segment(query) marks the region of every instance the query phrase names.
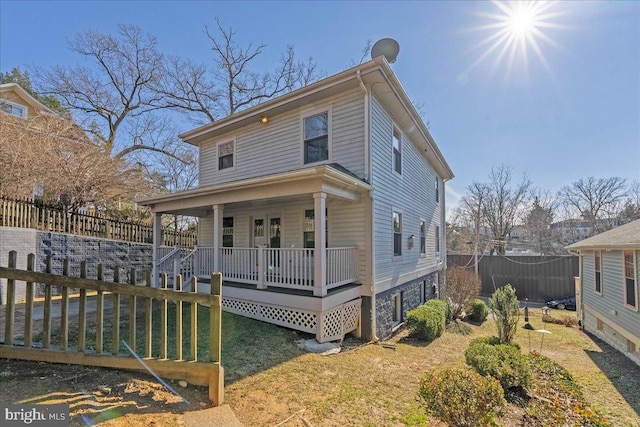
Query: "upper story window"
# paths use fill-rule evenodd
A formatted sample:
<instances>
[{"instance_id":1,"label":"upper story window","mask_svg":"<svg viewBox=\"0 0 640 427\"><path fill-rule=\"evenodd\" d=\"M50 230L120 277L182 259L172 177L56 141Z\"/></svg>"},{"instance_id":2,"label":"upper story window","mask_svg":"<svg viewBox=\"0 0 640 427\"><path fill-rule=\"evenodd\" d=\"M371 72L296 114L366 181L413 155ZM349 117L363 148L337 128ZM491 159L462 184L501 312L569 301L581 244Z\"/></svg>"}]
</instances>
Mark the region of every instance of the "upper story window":
<instances>
[{"instance_id":1,"label":"upper story window","mask_svg":"<svg viewBox=\"0 0 640 427\"><path fill-rule=\"evenodd\" d=\"M308 117L304 118L304 163L306 164L329 160L329 128L328 111Z\"/></svg>"},{"instance_id":2,"label":"upper story window","mask_svg":"<svg viewBox=\"0 0 640 427\"><path fill-rule=\"evenodd\" d=\"M440 226L436 226L435 241L435 252L438 253L440 252Z\"/></svg>"},{"instance_id":3,"label":"upper story window","mask_svg":"<svg viewBox=\"0 0 640 427\"><path fill-rule=\"evenodd\" d=\"M234 165L234 141L218 144L218 170L224 170L222 169L232 168Z\"/></svg>"},{"instance_id":4,"label":"upper story window","mask_svg":"<svg viewBox=\"0 0 640 427\"><path fill-rule=\"evenodd\" d=\"M401 134L398 129L394 127L393 132L392 142L393 148L392 157L393 169L396 173L401 174L402 172L402 139Z\"/></svg>"},{"instance_id":5,"label":"upper story window","mask_svg":"<svg viewBox=\"0 0 640 427\"><path fill-rule=\"evenodd\" d=\"M439 183L439 179L437 176L435 179L435 195L436 203L438 203L440 202L439 191L440 184Z\"/></svg>"},{"instance_id":6,"label":"upper story window","mask_svg":"<svg viewBox=\"0 0 640 427\"><path fill-rule=\"evenodd\" d=\"M422 255L426 254L426 224L424 220L420 220L420 254Z\"/></svg>"},{"instance_id":7,"label":"upper story window","mask_svg":"<svg viewBox=\"0 0 640 427\"><path fill-rule=\"evenodd\" d=\"M27 119L27 107L5 100L1 100L0 103L0 110L4 112L20 118Z\"/></svg>"},{"instance_id":8,"label":"upper story window","mask_svg":"<svg viewBox=\"0 0 640 427\"><path fill-rule=\"evenodd\" d=\"M402 213L393 210L393 252L394 256L402 256Z\"/></svg>"},{"instance_id":9,"label":"upper story window","mask_svg":"<svg viewBox=\"0 0 640 427\"><path fill-rule=\"evenodd\" d=\"M634 251L623 251L624 271L624 285L625 305L637 310L638 306L637 296L638 294L637 280L636 261Z\"/></svg>"},{"instance_id":10,"label":"upper story window","mask_svg":"<svg viewBox=\"0 0 640 427\"><path fill-rule=\"evenodd\" d=\"M594 251L594 260L595 282L595 292L599 294L602 294L601 271L601 251Z\"/></svg>"},{"instance_id":11,"label":"upper story window","mask_svg":"<svg viewBox=\"0 0 640 427\"><path fill-rule=\"evenodd\" d=\"M234 243L234 217L223 217L223 232L222 247L233 247Z\"/></svg>"}]
</instances>

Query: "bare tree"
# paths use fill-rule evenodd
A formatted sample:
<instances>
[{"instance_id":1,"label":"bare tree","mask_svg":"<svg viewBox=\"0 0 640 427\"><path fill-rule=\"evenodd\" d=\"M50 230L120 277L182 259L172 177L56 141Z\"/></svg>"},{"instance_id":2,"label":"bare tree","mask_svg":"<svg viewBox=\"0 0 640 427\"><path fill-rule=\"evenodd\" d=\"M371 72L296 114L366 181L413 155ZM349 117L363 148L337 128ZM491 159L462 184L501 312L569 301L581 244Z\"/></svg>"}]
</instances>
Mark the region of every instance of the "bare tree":
<instances>
[{"instance_id":1,"label":"bare tree","mask_svg":"<svg viewBox=\"0 0 640 427\"><path fill-rule=\"evenodd\" d=\"M63 107L72 112L77 122L92 135L96 143L102 145L113 157L124 157L135 151L148 150L174 156L174 141L157 141L147 140L143 132L138 133L140 137L133 142L118 137L124 127L132 127L131 120L149 113L149 105L153 103L156 92L150 88L160 78L164 64L163 55L158 51L156 38L143 32L140 27L132 25L120 25L117 35L112 35L89 30L79 34L69 43L69 48L85 58L88 65L80 65L73 67L55 67L49 70L38 70L39 93L54 96L61 101ZM151 122L151 118L147 117L146 122Z\"/></svg>"},{"instance_id":2,"label":"bare tree","mask_svg":"<svg viewBox=\"0 0 640 427\"><path fill-rule=\"evenodd\" d=\"M622 205L626 195L626 191L625 186L626 180L620 177L600 178L589 177L585 179L581 179L569 185L563 187L559 190L558 195L566 206L571 209L578 215L590 223L594 234L598 234L611 228L616 225L615 220L622 209Z\"/></svg>"}]
</instances>

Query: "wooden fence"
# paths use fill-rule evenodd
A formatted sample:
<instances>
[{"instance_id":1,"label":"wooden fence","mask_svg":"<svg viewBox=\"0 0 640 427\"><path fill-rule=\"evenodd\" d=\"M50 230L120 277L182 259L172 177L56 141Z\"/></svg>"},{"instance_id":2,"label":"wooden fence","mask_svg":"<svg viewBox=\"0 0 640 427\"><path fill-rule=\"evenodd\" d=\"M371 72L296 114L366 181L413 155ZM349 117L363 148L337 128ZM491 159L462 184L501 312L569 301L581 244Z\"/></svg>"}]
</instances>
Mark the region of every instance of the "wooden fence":
<instances>
[{"instance_id":1,"label":"wooden fence","mask_svg":"<svg viewBox=\"0 0 640 427\"><path fill-rule=\"evenodd\" d=\"M137 222L109 218L99 215L91 215L65 211L57 207L49 206L37 203L32 199L12 199L0 196L0 226L26 228L31 228L46 231L67 233L86 236L128 241L138 243L153 243L153 226ZM193 231L177 231L166 226L163 230L163 245L171 246L194 247L197 243L197 233Z\"/></svg>"},{"instance_id":2,"label":"wooden fence","mask_svg":"<svg viewBox=\"0 0 640 427\"><path fill-rule=\"evenodd\" d=\"M211 274L211 294L197 293L197 281L194 287L195 292L182 292L181 278L178 279L177 290L168 290L165 274L160 289L152 288L150 272L146 276L146 286L135 286L135 269L129 272L130 284L119 283L120 269L114 269L114 282L102 281L102 265L98 266L97 279L86 279L86 263L81 266L79 278L69 277L67 267L62 275L34 272L35 255L28 254L27 270L17 270L17 252L10 251L8 267L0 267L0 278L7 279L7 306L0 320L4 319L3 338L0 342L0 357L59 363L66 363L155 372L158 376L173 379L183 379L192 384L209 386L209 399L217 406L223 402L224 373L221 364L221 293L222 279L220 273ZM198 355L198 305L209 305L209 361L201 361ZM24 306L17 307L15 300L15 287L23 282L26 287L26 298ZM190 328L183 334L183 303L190 306ZM34 299L34 283L45 287L43 302ZM53 287L60 288L60 297L52 297ZM189 347L190 351L183 352L183 338ZM121 347L121 342L126 343L133 353ZM126 340L121 340L121 330L126 331ZM169 320L175 312L175 323L170 325ZM176 303L169 310L168 302Z\"/></svg>"},{"instance_id":3,"label":"wooden fence","mask_svg":"<svg viewBox=\"0 0 640 427\"><path fill-rule=\"evenodd\" d=\"M578 257L572 256L484 256L479 259L479 272L482 282L481 296L491 296L496 289L510 283L514 288L520 300L528 299L535 302L544 302L551 299L575 294L574 277L578 275ZM474 267L473 255L448 255L447 260L449 268L455 265L465 266L473 271Z\"/></svg>"}]
</instances>

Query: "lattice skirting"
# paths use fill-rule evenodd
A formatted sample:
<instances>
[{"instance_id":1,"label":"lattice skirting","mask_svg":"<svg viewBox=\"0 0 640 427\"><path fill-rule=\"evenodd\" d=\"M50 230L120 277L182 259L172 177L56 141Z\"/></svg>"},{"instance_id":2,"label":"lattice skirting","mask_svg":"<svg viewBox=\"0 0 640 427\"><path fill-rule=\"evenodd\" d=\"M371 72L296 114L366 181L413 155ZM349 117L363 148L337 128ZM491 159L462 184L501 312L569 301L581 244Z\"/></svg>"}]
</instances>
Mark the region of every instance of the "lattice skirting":
<instances>
[{"instance_id":1,"label":"lattice skirting","mask_svg":"<svg viewBox=\"0 0 640 427\"><path fill-rule=\"evenodd\" d=\"M361 298L337 306L322 312L298 309L223 297L222 306L225 311L293 329L315 334L319 343L342 339L346 333L358 329L360 322Z\"/></svg>"}]
</instances>

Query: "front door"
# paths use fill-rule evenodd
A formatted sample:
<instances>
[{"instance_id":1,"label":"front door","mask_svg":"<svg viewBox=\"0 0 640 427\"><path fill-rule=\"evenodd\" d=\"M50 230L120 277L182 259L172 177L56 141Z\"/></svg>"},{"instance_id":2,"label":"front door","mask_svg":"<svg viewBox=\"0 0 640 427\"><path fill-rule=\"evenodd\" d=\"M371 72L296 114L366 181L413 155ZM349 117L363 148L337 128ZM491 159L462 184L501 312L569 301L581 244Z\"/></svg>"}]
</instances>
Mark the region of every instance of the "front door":
<instances>
[{"instance_id":1,"label":"front door","mask_svg":"<svg viewBox=\"0 0 640 427\"><path fill-rule=\"evenodd\" d=\"M267 217L253 217L252 222L252 245L255 247L260 247L281 248L281 236L282 232L281 227L281 220L280 216L269 216Z\"/></svg>"},{"instance_id":2,"label":"front door","mask_svg":"<svg viewBox=\"0 0 640 427\"><path fill-rule=\"evenodd\" d=\"M267 238L266 234L267 231L265 225L265 217L259 218L254 217L252 223L252 234L253 246L256 247L267 246Z\"/></svg>"}]
</instances>

